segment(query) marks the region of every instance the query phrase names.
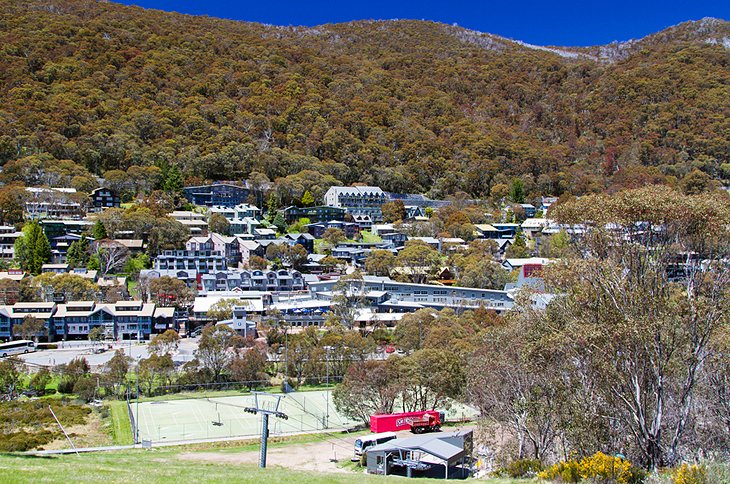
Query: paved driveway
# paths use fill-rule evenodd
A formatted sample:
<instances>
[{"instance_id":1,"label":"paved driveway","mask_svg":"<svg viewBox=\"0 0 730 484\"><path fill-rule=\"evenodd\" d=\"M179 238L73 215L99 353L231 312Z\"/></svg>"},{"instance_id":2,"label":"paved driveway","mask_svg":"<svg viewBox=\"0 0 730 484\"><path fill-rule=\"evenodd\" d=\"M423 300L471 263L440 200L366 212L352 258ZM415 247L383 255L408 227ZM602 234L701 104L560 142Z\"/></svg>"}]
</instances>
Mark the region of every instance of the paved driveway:
<instances>
[{"instance_id":1,"label":"paved driveway","mask_svg":"<svg viewBox=\"0 0 730 484\"><path fill-rule=\"evenodd\" d=\"M146 342L126 341L112 344L112 348L98 354L94 352L94 348L86 341L75 341L71 342L58 342L59 348L54 350L44 350L18 356L30 365L51 366L69 363L72 359L84 356L92 367L96 367L106 364L113 356L117 349L122 349L126 355L136 359L149 357ZM181 340L178 351L173 356L173 360L183 362L191 360L198 343L198 339L189 338ZM103 345L97 345L97 349Z\"/></svg>"}]
</instances>

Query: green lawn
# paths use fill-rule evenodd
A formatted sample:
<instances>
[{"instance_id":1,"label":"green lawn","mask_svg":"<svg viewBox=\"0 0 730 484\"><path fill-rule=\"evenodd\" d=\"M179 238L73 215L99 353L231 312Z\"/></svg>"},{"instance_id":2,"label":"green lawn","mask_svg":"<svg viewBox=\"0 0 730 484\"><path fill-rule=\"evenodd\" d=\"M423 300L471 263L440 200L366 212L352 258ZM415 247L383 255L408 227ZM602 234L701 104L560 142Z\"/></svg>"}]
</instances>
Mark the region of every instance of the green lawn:
<instances>
[{"instance_id":1,"label":"green lawn","mask_svg":"<svg viewBox=\"0 0 730 484\"><path fill-rule=\"evenodd\" d=\"M362 240L363 242L368 243L378 243L382 242L382 238L380 236L376 235L369 231L363 231L361 232Z\"/></svg>"},{"instance_id":2,"label":"green lawn","mask_svg":"<svg viewBox=\"0 0 730 484\"><path fill-rule=\"evenodd\" d=\"M108 403L110 412L112 440L114 445L129 445L133 443L131 424L128 413L126 401L112 401Z\"/></svg>"},{"instance_id":3,"label":"green lawn","mask_svg":"<svg viewBox=\"0 0 730 484\"><path fill-rule=\"evenodd\" d=\"M291 484L296 483L351 483L355 474L328 474L297 471L274 467L260 469L249 464L232 464L220 462L205 462L178 458L180 453L189 449L158 449L149 450L135 450L49 457L36 457L4 454L0 456L0 482L26 483L51 482L102 482L106 483L121 482L127 483L132 482L258 482ZM398 482L395 478L387 478L357 474L357 482L371 483Z\"/></svg>"},{"instance_id":4,"label":"green lawn","mask_svg":"<svg viewBox=\"0 0 730 484\"><path fill-rule=\"evenodd\" d=\"M252 465L223 462L209 462L180 458L180 454L198 450L216 451L215 445L205 449L200 446L187 446L179 448L157 448L150 450L133 450L47 457L39 457L10 454L0 454L0 482L26 483L51 482L102 482L106 483L123 482L246 482L264 482L268 484L317 483L350 483L354 481L366 483L405 482L402 478L372 476L357 472L336 474L298 471L277 467L260 469ZM219 450L228 453L238 451L257 450L255 444ZM513 482L526 482L506 479L487 479L478 482L488 484L505 484ZM430 479L417 481L437 482Z\"/></svg>"},{"instance_id":5,"label":"green lawn","mask_svg":"<svg viewBox=\"0 0 730 484\"><path fill-rule=\"evenodd\" d=\"M137 298L141 297L139 293L139 283L138 281L128 280L127 284L127 288L129 293L133 298Z\"/></svg>"}]
</instances>

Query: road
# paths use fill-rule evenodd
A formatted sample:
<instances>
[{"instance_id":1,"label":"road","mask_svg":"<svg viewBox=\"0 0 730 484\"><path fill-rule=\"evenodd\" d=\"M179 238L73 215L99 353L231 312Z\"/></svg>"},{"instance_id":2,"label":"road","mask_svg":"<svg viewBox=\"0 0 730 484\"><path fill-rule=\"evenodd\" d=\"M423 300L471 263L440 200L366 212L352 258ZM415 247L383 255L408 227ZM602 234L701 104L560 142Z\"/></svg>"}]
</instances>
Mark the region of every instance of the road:
<instances>
[{"instance_id":1,"label":"road","mask_svg":"<svg viewBox=\"0 0 730 484\"><path fill-rule=\"evenodd\" d=\"M94 352L94 347L87 341L58 342L58 349L52 350L44 350L18 356L30 365L51 366L66 364L75 358L80 357L86 358L90 366L97 367L104 365L111 359L117 349L122 349L125 354L135 360L148 357L149 355L146 342L126 341L112 343L112 349L98 354ZM188 338L181 340L178 349L173 356L173 360L177 362L186 362L191 360L198 343L198 339ZM97 349L103 345L97 345Z\"/></svg>"}]
</instances>

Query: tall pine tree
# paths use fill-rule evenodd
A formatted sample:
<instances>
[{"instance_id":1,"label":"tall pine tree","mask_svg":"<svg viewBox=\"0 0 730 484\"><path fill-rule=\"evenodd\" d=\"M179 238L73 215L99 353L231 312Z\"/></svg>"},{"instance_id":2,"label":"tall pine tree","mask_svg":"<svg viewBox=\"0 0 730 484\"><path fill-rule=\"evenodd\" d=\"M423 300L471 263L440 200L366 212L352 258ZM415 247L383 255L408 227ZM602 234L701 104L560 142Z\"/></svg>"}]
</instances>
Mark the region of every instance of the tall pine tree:
<instances>
[{"instance_id":1,"label":"tall pine tree","mask_svg":"<svg viewBox=\"0 0 730 484\"><path fill-rule=\"evenodd\" d=\"M47 237L38 222L33 221L26 224L23 230L23 237L18 238L15 244L15 257L18 261L22 269L36 275L41 272L42 265L50 261L51 257L51 248Z\"/></svg>"},{"instance_id":2,"label":"tall pine tree","mask_svg":"<svg viewBox=\"0 0 730 484\"><path fill-rule=\"evenodd\" d=\"M302 206L307 207L314 205L315 201L314 197L313 196L310 192L309 190L306 190L303 195L301 200Z\"/></svg>"},{"instance_id":3,"label":"tall pine tree","mask_svg":"<svg viewBox=\"0 0 730 484\"><path fill-rule=\"evenodd\" d=\"M92 229L92 237L97 241L102 240L108 238L108 235L106 229L101 220L97 220Z\"/></svg>"},{"instance_id":4,"label":"tall pine tree","mask_svg":"<svg viewBox=\"0 0 730 484\"><path fill-rule=\"evenodd\" d=\"M79 240L72 243L69 247L67 254L67 262L71 268L82 267L86 267L88 263L90 255L89 251L90 247L89 240L83 235Z\"/></svg>"},{"instance_id":5,"label":"tall pine tree","mask_svg":"<svg viewBox=\"0 0 730 484\"><path fill-rule=\"evenodd\" d=\"M166 177L163 184L164 191L176 198L181 195L184 183L183 175L177 167L173 165L167 172Z\"/></svg>"}]
</instances>

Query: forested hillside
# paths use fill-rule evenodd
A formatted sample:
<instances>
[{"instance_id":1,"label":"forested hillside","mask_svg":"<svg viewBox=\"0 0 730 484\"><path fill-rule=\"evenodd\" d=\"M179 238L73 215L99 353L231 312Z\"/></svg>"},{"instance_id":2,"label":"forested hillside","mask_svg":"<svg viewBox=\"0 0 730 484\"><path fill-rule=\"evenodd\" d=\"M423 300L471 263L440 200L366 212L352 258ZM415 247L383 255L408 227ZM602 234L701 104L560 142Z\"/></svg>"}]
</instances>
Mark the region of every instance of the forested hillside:
<instances>
[{"instance_id":1,"label":"forested hillside","mask_svg":"<svg viewBox=\"0 0 730 484\"><path fill-rule=\"evenodd\" d=\"M97 184L94 176L130 177L154 186L154 177L176 165L190 183L221 179L244 179L253 171L265 173L271 181L284 176L319 184L364 182L392 191L423 192L442 197L462 190L474 197L489 197L494 187L521 176L528 194L579 194L647 183L675 183L697 168L714 179L730 179L730 23L712 19L690 22L635 42L598 47L544 50L452 26L420 21L357 22L309 28L278 27L175 14L83 0L0 0L0 155L4 182L71 184L86 192Z\"/></svg>"}]
</instances>

